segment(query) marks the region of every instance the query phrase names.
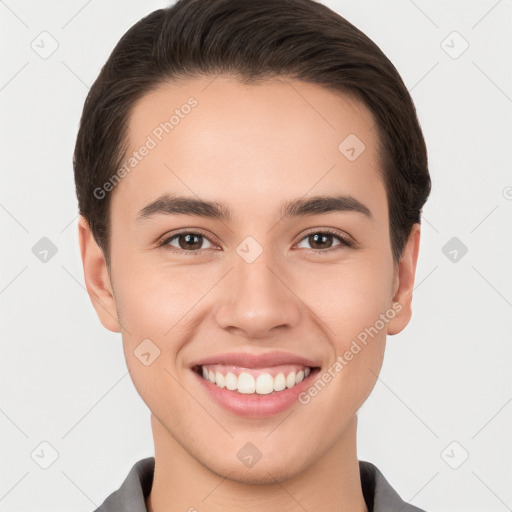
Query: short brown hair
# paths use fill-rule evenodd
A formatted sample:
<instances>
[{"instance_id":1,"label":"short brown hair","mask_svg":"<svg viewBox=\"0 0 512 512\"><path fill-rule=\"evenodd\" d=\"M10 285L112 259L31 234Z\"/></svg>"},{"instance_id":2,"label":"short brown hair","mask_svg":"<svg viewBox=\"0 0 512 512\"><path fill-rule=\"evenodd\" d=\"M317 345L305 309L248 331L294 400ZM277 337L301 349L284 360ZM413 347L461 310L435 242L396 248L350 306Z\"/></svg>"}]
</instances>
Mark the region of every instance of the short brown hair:
<instances>
[{"instance_id":1,"label":"short brown hair","mask_svg":"<svg viewBox=\"0 0 512 512\"><path fill-rule=\"evenodd\" d=\"M280 75L323 86L329 89L357 97L368 107L376 118L380 144L380 155L389 208L391 246L394 261L398 262L413 224L420 221L421 210L430 192L431 184L428 168L426 146L412 99L397 70L376 44L347 20L321 3L310 0L179 0L174 5L154 11L134 24L118 42L88 93L80 122L73 159L74 174L80 214L88 220L94 237L110 266L109 233L110 197L98 198L94 192L111 178L124 160L127 149L127 126L130 113L135 103L146 94L166 82L224 73L237 76L243 83L257 83Z\"/></svg>"}]
</instances>

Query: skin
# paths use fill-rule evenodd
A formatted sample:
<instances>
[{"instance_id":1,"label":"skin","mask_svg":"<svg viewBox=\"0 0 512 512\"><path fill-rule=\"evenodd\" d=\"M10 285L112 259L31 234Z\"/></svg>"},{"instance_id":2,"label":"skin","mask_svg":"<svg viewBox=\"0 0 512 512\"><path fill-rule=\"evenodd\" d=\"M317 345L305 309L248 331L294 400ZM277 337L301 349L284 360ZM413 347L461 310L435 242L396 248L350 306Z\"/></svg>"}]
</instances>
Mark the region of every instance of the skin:
<instances>
[{"instance_id":1,"label":"skin","mask_svg":"<svg viewBox=\"0 0 512 512\"><path fill-rule=\"evenodd\" d=\"M314 85L280 77L257 85L245 85L226 75L163 85L137 102L129 123L130 152L140 147L155 127L194 95L199 104L111 191L111 266L110 271L84 217L79 220L79 236L86 286L101 323L110 331L121 332L127 365L136 388L150 410L155 449L155 475L147 506L150 512L197 510L201 511L367 511L362 492L356 448L357 413L375 385L382 364L387 334L398 334L409 322L420 235L419 225L414 225L398 265L394 264L391 252L387 198L380 168L375 120L369 110L354 98ZM403 308L307 405L298 404L281 414L265 418L245 418L229 413L210 399L189 367L192 360L234 350L260 354L276 349L312 358L326 371L364 329L371 325L396 302ZM141 222L135 221L138 211L165 192L216 201L231 207L237 218L231 222L194 216L161 214ZM356 212L330 212L302 218L280 219L278 211L283 201L319 194L349 194L371 210L372 218ZM158 241L181 231L203 232L193 256L185 254L183 237L170 242L180 255L158 246ZM364 152L351 163L337 147L352 132L367 146ZM247 263L235 250L248 235L254 237L264 251L253 263ZM147 367L134 355L134 349L147 337L160 349L160 356ZM345 247L335 236L316 246L309 236L323 229L333 227L356 242L356 247ZM263 454L252 468L241 463L236 453L249 441Z\"/></svg>"}]
</instances>

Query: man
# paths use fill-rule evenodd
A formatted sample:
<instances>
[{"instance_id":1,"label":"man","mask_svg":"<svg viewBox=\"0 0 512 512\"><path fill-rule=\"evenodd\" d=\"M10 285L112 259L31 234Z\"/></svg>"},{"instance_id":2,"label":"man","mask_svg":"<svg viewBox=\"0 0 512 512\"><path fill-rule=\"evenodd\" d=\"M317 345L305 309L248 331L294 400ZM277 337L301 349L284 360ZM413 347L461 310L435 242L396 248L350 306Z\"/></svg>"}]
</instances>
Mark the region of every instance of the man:
<instances>
[{"instance_id":1,"label":"man","mask_svg":"<svg viewBox=\"0 0 512 512\"><path fill-rule=\"evenodd\" d=\"M109 330L121 333L126 361L136 389L150 409L156 456L137 462L120 489L106 499L99 511L335 511L372 512L421 510L404 502L373 464L356 458L357 412L372 391L382 364L387 334L400 333L409 322L420 235L420 213L430 191L426 147L412 101L395 68L375 44L339 15L313 0L180 0L172 7L155 11L135 24L119 41L90 91L84 107L73 159L80 213L79 236L86 286L101 322Z\"/></svg>"}]
</instances>

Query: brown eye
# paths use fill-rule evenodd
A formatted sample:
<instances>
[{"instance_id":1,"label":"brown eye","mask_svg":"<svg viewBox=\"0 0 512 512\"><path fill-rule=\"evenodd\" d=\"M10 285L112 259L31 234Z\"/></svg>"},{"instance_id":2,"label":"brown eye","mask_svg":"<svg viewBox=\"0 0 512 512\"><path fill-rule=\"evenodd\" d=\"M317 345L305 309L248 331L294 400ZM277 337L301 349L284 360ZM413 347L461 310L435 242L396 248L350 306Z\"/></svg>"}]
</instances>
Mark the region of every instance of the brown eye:
<instances>
[{"instance_id":1,"label":"brown eye","mask_svg":"<svg viewBox=\"0 0 512 512\"><path fill-rule=\"evenodd\" d=\"M332 239L334 238L333 235L322 233L316 233L308 236L308 241L314 249L323 249L331 247L333 243Z\"/></svg>"},{"instance_id":2,"label":"brown eye","mask_svg":"<svg viewBox=\"0 0 512 512\"><path fill-rule=\"evenodd\" d=\"M161 245L169 249L174 252L199 252L206 248L203 246L205 240L209 242L208 238L201 233L189 232L181 232L173 235L163 241ZM173 244L177 241L177 246Z\"/></svg>"},{"instance_id":3,"label":"brown eye","mask_svg":"<svg viewBox=\"0 0 512 512\"><path fill-rule=\"evenodd\" d=\"M301 241L306 240L309 244L311 249L317 251L326 252L324 251L336 247L352 247L353 243L347 238L338 232L333 232L328 230L326 231L320 231L312 232L305 236ZM333 239L337 239L339 243L333 245Z\"/></svg>"}]
</instances>

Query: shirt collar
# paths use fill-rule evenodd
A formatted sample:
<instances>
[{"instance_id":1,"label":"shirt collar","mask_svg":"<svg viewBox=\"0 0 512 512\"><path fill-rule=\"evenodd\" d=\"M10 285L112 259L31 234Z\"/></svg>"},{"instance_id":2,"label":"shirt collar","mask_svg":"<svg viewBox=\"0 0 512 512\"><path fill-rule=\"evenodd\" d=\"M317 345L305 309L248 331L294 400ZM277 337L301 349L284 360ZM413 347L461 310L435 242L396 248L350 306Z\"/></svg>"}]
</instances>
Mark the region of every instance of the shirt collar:
<instances>
[{"instance_id":1,"label":"shirt collar","mask_svg":"<svg viewBox=\"0 0 512 512\"><path fill-rule=\"evenodd\" d=\"M149 494L152 486L155 461L154 456L139 460L133 465L126 478L118 490L112 493L95 512L148 512L144 500ZM359 465L363 494L369 512L426 512L421 509L404 502L375 465L367 461L360 461Z\"/></svg>"}]
</instances>

